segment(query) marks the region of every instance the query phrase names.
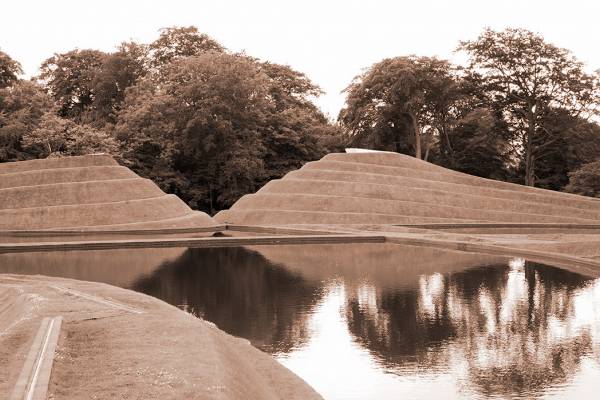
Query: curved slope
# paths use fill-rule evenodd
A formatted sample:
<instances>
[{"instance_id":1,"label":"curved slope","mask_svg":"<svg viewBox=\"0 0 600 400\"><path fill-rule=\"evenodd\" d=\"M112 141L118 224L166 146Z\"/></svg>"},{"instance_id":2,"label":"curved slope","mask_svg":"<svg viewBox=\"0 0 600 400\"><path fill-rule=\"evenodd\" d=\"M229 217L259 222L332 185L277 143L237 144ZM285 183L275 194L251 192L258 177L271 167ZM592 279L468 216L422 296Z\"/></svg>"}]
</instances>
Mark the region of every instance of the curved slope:
<instances>
[{"instance_id":1,"label":"curved slope","mask_svg":"<svg viewBox=\"0 0 600 400\"><path fill-rule=\"evenodd\" d=\"M105 154L98 154L94 155L78 156L59 158L38 159L25 161L4 163L0 164L0 174L52 169L65 168L77 168L95 166L118 166L117 162L110 156Z\"/></svg>"},{"instance_id":2,"label":"curved slope","mask_svg":"<svg viewBox=\"0 0 600 400\"><path fill-rule=\"evenodd\" d=\"M36 160L0 164L0 230L82 229L87 230L126 230L210 227L217 225L208 215L191 210L186 204L174 195L167 195L151 181L140 177L125 167L119 166L113 158L107 155L92 155L86 156Z\"/></svg>"},{"instance_id":3,"label":"curved slope","mask_svg":"<svg viewBox=\"0 0 600 400\"><path fill-rule=\"evenodd\" d=\"M149 198L161 196L165 194L150 180L138 178L131 179L109 180L47 184L0 189L0 209L13 209L67 205L106 203Z\"/></svg>"},{"instance_id":4,"label":"curved slope","mask_svg":"<svg viewBox=\"0 0 600 400\"><path fill-rule=\"evenodd\" d=\"M288 173L284 178L270 182L254 194L242 197L230 210L223 211L215 217L218 221L237 224L387 224L478 223L532 223L575 224L600 224L600 200L481 178L443 168L402 154L378 152L368 153L329 154L319 161L307 163L299 170Z\"/></svg>"},{"instance_id":5,"label":"curved slope","mask_svg":"<svg viewBox=\"0 0 600 400\"><path fill-rule=\"evenodd\" d=\"M246 340L236 338L220 330L214 325L149 296L105 284L58 278L2 275L0 279L0 327L11 326L8 331L0 330L0 391L4 400L11 393L42 318L62 313L63 319L60 340L60 353L69 356L54 355L47 398L52 399L215 399L314 400L322 398L305 382L267 354L255 348ZM5 303L12 307L8 314L2 312Z\"/></svg>"},{"instance_id":6,"label":"curved slope","mask_svg":"<svg viewBox=\"0 0 600 400\"><path fill-rule=\"evenodd\" d=\"M102 166L82 167L60 168L41 170L26 171L0 174L0 189L58 183L83 182L101 180L113 180L134 178L138 177L134 172L123 166L114 166Z\"/></svg>"}]
</instances>

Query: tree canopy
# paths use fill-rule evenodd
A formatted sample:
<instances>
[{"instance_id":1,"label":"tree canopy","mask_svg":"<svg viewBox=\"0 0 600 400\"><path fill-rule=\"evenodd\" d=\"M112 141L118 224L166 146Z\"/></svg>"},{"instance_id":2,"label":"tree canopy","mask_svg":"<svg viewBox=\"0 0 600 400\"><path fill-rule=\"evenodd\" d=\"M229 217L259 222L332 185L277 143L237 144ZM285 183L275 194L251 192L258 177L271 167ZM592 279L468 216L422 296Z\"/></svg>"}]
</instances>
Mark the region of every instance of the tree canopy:
<instances>
[{"instance_id":1,"label":"tree canopy","mask_svg":"<svg viewBox=\"0 0 600 400\"><path fill-rule=\"evenodd\" d=\"M84 114L92 105L95 95L93 84L97 74L107 54L97 50L80 50L76 49L62 54L56 54L42 63L40 77L44 83L49 93L57 103L59 115L63 117L76 118L82 118Z\"/></svg>"},{"instance_id":2,"label":"tree canopy","mask_svg":"<svg viewBox=\"0 0 600 400\"><path fill-rule=\"evenodd\" d=\"M246 56L219 52L206 52L197 56L185 58L172 62L158 85L149 77L127 90L124 106L116 126L116 134L123 146L124 157L131 162L133 168L154 179L165 189L177 193L191 204L203 209L214 210L229 206L243 194L253 191L273 174L279 176L296 166L298 161L318 158L326 152L319 146L318 137L329 132L328 122L307 97L319 89L303 76L287 67L261 63Z\"/></svg>"},{"instance_id":3,"label":"tree canopy","mask_svg":"<svg viewBox=\"0 0 600 400\"><path fill-rule=\"evenodd\" d=\"M22 73L22 69L20 64L16 61L12 59L9 55L1 51L0 52L0 89L9 86L18 79L18 75Z\"/></svg>"},{"instance_id":4,"label":"tree canopy","mask_svg":"<svg viewBox=\"0 0 600 400\"><path fill-rule=\"evenodd\" d=\"M38 125L35 129L24 133L22 137L21 143L24 149L29 153L39 158L82 155L97 153L102 153L117 154L117 143L110 135L102 131L95 129L88 125L78 124L68 119L61 118L54 113L50 112L43 115Z\"/></svg>"},{"instance_id":5,"label":"tree canopy","mask_svg":"<svg viewBox=\"0 0 600 400\"><path fill-rule=\"evenodd\" d=\"M448 61L430 57L405 56L385 59L373 65L355 79L346 90L346 103L339 116L339 120L349 136L351 145L400 152L431 161L450 168L485 177L517 181L557 190L563 189L568 181L568 172L591 160L584 148L596 148L600 139L597 132L600 101L600 80L598 74L587 73L584 66L567 50L548 43L539 35L523 29L508 29L501 31L486 29L477 39L460 43L458 50L467 53L469 63L463 67L453 65ZM596 151L593 157L600 157Z\"/></svg>"},{"instance_id":6,"label":"tree canopy","mask_svg":"<svg viewBox=\"0 0 600 400\"><path fill-rule=\"evenodd\" d=\"M493 110L489 109L479 94L479 86L462 78L460 69L447 61L434 58L410 56L386 59L374 65L355 79L347 89L346 107L341 111L339 119L348 131L354 146L396 151L439 163L445 166L482 176L499 178L504 175L496 169L503 170L507 153L501 132L501 124Z\"/></svg>"},{"instance_id":7,"label":"tree canopy","mask_svg":"<svg viewBox=\"0 0 600 400\"><path fill-rule=\"evenodd\" d=\"M569 174L570 181L566 189L567 191L572 193L594 197L600 197L600 160L585 164L581 167Z\"/></svg>"},{"instance_id":8,"label":"tree canopy","mask_svg":"<svg viewBox=\"0 0 600 400\"><path fill-rule=\"evenodd\" d=\"M18 80L19 64L5 57L0 58L13 74L5 80L11 87L0 88L0 160L82 154L101 151L110 152L137 172L153 179L167 192L176 193L194 207L212 212L228 206L244 194L254 191L264 183L323 155L330 149L342 148L340 128L328 120L313 102L322 91L303 74L287 66L259 60L246 55L231 53L219 43L194 27L169 27L161 30L158 38L150 44L131 42L123 43L112 53L91 49L77 49L54 55L43 62L38 80L42 86Z\"/></svg>"},{"instance_id":9,"label":"tree canopy","mask_svg":"<svg viewBox=\"0 0 600 400\"><path fill-rule=\"evenodd\" d=\"M149 64L153 67L159 69L178 59L187 57L196 56L206 52L224 52L225 48L219 43L207 35L199 32L195 26L188 27L171 27L161 29L159 38L153 42L148 46L149 54Z\"/></svg>"},{"instance_id":10,"label":"tree canopy","mask_svg":"<svg viewBox=\"0 0 600 400\"><path fill-rule=\"evenodd\" d=\"M24 134L33 130L38 126L43 115L48 112L56 109L51 97L44 92L43 88L33 82L19 80L11 86L0 89L0 162L18 160L22 160L33 157L32 155L23 150L21 141Z\"/></svg>"},{"instance_id":11,"label":"tree canopy","mask_svg":"<svg viewBox=\"0 0 600 400\"><path fill-rule=\"evenodd\" d=\"M517 151L524 165L526 185L534 186L536 179L536 162L545 157L547 148L560 139L549 122L549 115L559 110L574 117L587 118L594 115L599 104L598 91L598 77L585 72L582 64L567 50L548 43L539 35L523 29L508 29L501 31L486 29L476 40L462 42L459 49L465 51L470 57L469 71L472 75L481 75L482 89L491 101L501 108L508 127L518 139L519 147L523 150Z\"/></svg>"},{"instance_id":12,"label":"tree canopy","mask_svg":"<svg viewBox=\"0 0 600 400\"><path fill-rule=\"evenodd\" d=\"M436 58L408 56L384 60L374 65L363 74L355 78L351 85L346 90L347 94L346 107L340 112L340 119L357 142L369 138L378 145L394 151L412 153L418 158L426 157L432 143L434 130L442 131L453 104L461 95L450 63Z\"/></svg>"},{"instance_id":13,"label":"tree canopy","mask_svg":"<svg viewBox=\"0 0 600 400\"><path fill-rule=\"evenodd\" d=\"M439 58L410 55L383 59L353 79L345 91L346 101L337 122L328 120L314 102L323 91L304 74L287 66L232 52L194 26L164 28L152 43L124 42L111 52L80 48L54 55L42 63L40 76L30 82L20 78L22 71L19 63L0 51L0 161L101 152L109 152L138 173L155 181L164 190L178 195L194 208L212 212L230 206L235 200L311 160L348 146L396 151L418 157L452 169L484 177L597 196L598 162L600 155L599 75L591 73L567 50L546 42L540 35L521 29L485 30L476 40L461 42L458 49L468 55L468 64L461 66Z\"/></svg>"}]
</instances>

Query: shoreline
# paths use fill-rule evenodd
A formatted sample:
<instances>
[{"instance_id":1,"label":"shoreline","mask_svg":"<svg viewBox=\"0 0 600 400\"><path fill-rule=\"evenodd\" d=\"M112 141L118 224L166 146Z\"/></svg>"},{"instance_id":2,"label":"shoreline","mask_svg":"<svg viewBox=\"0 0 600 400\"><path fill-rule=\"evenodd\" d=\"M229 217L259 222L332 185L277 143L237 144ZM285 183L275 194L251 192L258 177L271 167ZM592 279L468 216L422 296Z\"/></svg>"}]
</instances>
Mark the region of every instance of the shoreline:
<instances>
[{"instance_id":1,"label":"shoreline","mask_svg":"<svg viewBox=\"0 0 600 400\"><path fill-rule=\"evenodd\" d=\"M171 398L204 399L220 398L239 399L257 398L266 399L318 399L322 398L310 386L270 356L253 347L247 340L234 337L220 330L212 323L202 320L160 300L143 294L105 284L42 276L29 276L1 274L0 279L0 296L8 306L0 311L0 363L6 366L0 374L0 392L10 397L42 319L59 316L63 318L48 388L48 397L56 399L121 398L160 399Z\"/></svg>"}]
</instances>

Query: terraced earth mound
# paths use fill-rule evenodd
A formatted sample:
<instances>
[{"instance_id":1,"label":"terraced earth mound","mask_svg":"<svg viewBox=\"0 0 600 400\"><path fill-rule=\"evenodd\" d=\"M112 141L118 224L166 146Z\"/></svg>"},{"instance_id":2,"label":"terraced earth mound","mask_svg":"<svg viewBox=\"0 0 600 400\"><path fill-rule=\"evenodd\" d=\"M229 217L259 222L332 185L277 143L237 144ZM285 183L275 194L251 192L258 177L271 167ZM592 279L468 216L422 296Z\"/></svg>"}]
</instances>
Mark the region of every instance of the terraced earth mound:
<instances>
[{"instance_id":1,"label":"terraced earth mound","mask_svg":"<svg viewBox=\"0 0 600 400\"><path fill-rule=\"evenodd\" d=\"M0 231L72 229L85 230L128 230L209 227L217 225L207 214L191 210L184 202L174 195L166 194L150 180L141 178L128 168L121 166L109 155L89 155L84 156L35 160L0 164Z\"/></svg>"},{"instance_id":2,"label":"terraced earth mound","mask_svg":"<svg viewBox=\"0 0 600 400\"><path fill-rule=\"evenodd\" d=\"M233 207L218 214L215 219L223 223L254 225L315 224L490 224L498 223L531 224L565 224L588 225L600 224L600 200L481 178L454 171L402 154L382 152L367 152L363 153L340 153L330 154L318 161L306 163L301 169L289 173L281 179L271 181L256 193L242 197Z\"/></svg>"}]
</instances>

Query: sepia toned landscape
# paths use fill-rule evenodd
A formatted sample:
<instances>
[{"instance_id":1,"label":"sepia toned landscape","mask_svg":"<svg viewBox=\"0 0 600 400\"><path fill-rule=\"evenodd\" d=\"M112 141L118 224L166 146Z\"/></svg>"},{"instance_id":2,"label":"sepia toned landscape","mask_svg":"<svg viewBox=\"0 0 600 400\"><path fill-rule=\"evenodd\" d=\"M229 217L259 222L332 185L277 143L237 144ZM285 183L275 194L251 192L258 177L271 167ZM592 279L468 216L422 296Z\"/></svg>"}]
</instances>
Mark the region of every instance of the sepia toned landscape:
<instances>
[{"instance_id":1,"label":"sepia toned landscape","mask_svg":"<svg viewBox=\"0 0 600 400\"><path fill-rule=\"evenodd\" d=\"M600 68L600 60L583 45L595 35L595 24L583 24L600 7L575 0L582 14L569 20L570 34L555 27L572 12L549 2L527 21L500 11L510 7L436 4L406 5L406 11L423 12L425 6L440 32L397 22L398 4L330 4L289 7L267 1L230 7L220 4L124 4L113 14L108 6L50 10L46 4L30 4L32 20L46 27L43 11L56 18L56 30L34 42L18 23L27 4L9 4L0 35L0 366L0 399L592 399L600 376ZM376 12L380 22L357 23ZM449 25L443 14L457 19Z\"/></svg>"}]
</instances>

